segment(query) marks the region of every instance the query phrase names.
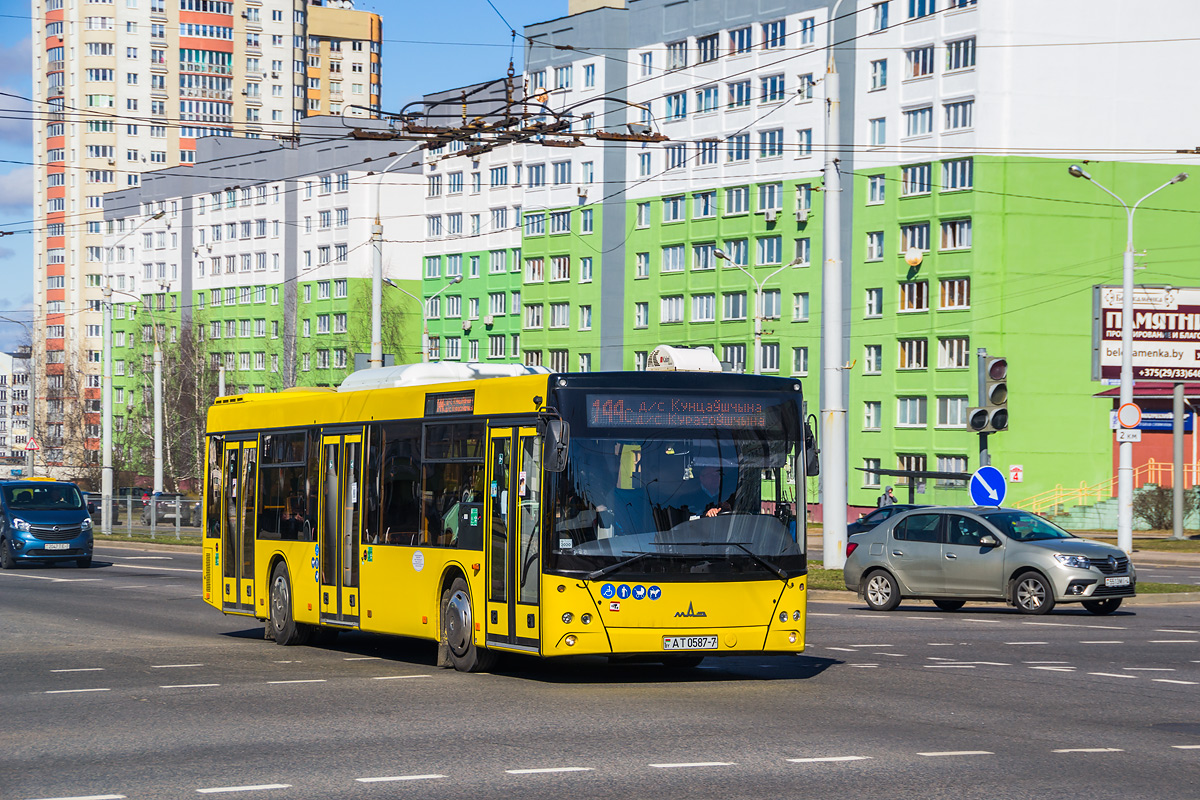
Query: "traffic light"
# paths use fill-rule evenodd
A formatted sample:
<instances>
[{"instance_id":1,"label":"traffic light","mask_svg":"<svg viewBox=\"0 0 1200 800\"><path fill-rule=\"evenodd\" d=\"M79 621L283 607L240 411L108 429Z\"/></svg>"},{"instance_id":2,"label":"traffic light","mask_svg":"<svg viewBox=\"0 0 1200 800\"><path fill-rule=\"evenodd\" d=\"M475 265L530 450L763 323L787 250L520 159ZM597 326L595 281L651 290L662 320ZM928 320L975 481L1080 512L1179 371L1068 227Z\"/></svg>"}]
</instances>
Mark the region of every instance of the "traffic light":
<instances>
[{"instance_id":1,"label":"traffic light","mask_svg":"<svg viewBox=\"0 0 1200 800\"><path fill-rule=\"evenodd\" d=\"M984 406L968 408L968 427L971 431L979 433L992 433L1007 430L1008 426L1007 393L1007 359L1000 357L988 357L981 360L979 366L982 373L983 399Z\"/></svg>"}]
</instances>

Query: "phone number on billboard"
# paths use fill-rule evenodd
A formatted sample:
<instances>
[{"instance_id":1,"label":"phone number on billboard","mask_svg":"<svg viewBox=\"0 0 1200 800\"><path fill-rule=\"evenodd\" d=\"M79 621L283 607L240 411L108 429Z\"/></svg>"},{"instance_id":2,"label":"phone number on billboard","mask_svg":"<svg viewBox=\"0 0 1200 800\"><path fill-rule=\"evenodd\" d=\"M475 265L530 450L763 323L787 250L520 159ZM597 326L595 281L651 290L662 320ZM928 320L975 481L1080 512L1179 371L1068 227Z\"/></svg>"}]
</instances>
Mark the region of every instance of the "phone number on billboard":
<instances>
[{"instance_id":1,"label":"phone number on billboard","mask_svg":"<svg viewBox=\"0 0 1200 800\"><path fill-rule=\"evenodd\" d=\"M1154 378L1183 379L1200 378L1200 368L1152 368L1149 367L1136 370L1137 377L1142 378Z\"/></svg>"}]
</instances>

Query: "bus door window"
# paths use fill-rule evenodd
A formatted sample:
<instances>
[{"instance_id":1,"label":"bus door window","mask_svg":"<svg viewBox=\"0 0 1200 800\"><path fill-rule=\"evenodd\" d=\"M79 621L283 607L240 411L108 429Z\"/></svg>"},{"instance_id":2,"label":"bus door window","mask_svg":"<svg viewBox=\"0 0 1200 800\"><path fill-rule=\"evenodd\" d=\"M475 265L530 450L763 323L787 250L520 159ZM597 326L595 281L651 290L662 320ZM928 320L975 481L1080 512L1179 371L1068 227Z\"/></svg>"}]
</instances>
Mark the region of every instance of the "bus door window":
<instances>
[{"instance_id":1,"label":"bus door window","mask_svg":"<svg viewBox=\"0 0 1200 800\"><path fill-rule=\"evenodd\" d=\"M517 581L518 595L522 603L538 603L539 549L541 502L541 455L542 439L538 436L521 436L521 460L516 492L520 513L520 544Z\"/></svg>"},{"instance_id":2,"label":"bus door window","mask_svg":"<svg viewBox=\"0 0 1200 800\"><path fill-rule=\"evenodd\" d=\"M224 508L222 537L223 541L223 574L225 578L236 578L237 561L238 479L240 455L240 448L232 442L225 451L224 479L222 483Z\"/></svg>"},{"instance_id":3,"label":"bus door window","mask_svg":"<svg viewBox=\"0 0 1200 800\"><path fill-rule=\"evenodd\" d=\"M251 582L246 588L246 593L250 595L254 575L255 531L255 513L256 509L255 496L257 477L257 449L247 442L242 451L241 477L239 485L242 487L240 500L241 512L240 538L241 542L241 579Z\"/></svg>"},{"instance_id":4,"label":"bus door window","mask_svg":"<svg viewBox=\"0 0 1200 800\"><path fill-rule=\"evenodd\" d=\"M343 477L342 495L344 499L341 529L342 551L342 585L346 587L357 586L358 568L359 515L360 491L360 453L361 443L347 441L344 446L344 459L346 467Z\"/></svg>"},{"instance_id":5,"label":"bus door window","mask_svg":"<svg viewBox=\"0 0 1200 800\"><path fill-rule=\"evenodd\" d=\"M321 538L320 576L322 585L335 585L337 576L336 556L339 531L338 526L338 510L340 506L340 493L341 489L339 477L340 445L337 441L331 443L327 441L324 445L325 458L323 482L324 492L324 529Z\"/></svg>"},{"instance_id":6,"label":"bus door window","mask_svg":"<svg viewBox=\"0 0 1200 800\"><path fill-rule=\"evenodd\" d=\"M221 498L222 455L224 451L224 437L218 436L211 436L208 441L207 466L207 479L205 520L207 525L206 532L206 538L219 538L221 514L220 508Z\"/></svg>"},{"instance_id":7,"label":"bus door window","mask_svg":"<svg viewBox=\"0 0 1200 800\"><path fill-rule=\"evenodd\" d=\"M491 536L489 548L489 599L494 602L507 602L506 566L508 561L509 531L509 517L508 512L511 457L511 438L506 435L492 438L491 478L488 489L491 511Z\"/></svg>"}]
</instances>

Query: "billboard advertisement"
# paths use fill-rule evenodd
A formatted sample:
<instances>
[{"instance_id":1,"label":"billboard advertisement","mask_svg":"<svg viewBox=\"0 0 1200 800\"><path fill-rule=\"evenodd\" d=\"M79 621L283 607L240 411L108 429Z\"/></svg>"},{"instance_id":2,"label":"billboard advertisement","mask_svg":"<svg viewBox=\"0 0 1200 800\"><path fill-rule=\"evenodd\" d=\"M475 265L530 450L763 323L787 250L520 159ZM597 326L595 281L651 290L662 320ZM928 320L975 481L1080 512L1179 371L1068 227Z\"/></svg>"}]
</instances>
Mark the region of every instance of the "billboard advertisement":
<instances>
[{"instance_id":1,"label":"billboard advertisement","mask_svg":"<svg viewBox=\"0 0 1200 800\"><path fill-rule=\"evenodd\" d=\"M1134 379L1152 381L1183 381L1200 380L1200 288L1156 287L1135 287L1133 300L1132 361ZM1119 380L1122 355L1122 310L1123 288L1118 286L1095 286L1094 292L1093 347L1093 380Z\"/></svg>"}]
</instances>

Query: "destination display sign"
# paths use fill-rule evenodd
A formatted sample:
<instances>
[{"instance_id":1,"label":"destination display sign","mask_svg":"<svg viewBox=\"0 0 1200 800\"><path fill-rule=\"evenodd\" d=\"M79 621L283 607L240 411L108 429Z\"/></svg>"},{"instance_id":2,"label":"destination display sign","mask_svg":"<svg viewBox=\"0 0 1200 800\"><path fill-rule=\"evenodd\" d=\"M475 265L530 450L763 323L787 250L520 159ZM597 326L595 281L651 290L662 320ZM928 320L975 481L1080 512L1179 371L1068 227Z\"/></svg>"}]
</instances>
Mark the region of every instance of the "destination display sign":
<instances>
[{"instance_id":1,"label":"destination display sign","mask_svg":"<svg viewBox=\"0 0 1200 800\"><path fill-rule=\"evenodd\" d=\"M451 393L429 394L426 397L425 411L426 415L456 414L471 414L474 410L474 391L464 391Z\"/></svg>"},{"instance_id":2,"label":"destination display sign","mask_svg":"<svg viewBox=\"0 0 1200 800\"><path fill-rule=\"evenodd\" d=\"M1200 288L1171 288L1137 287L1134 292L1132 325L1132 366L1134 379L1171 381L1200 380ZM1096 286L1094 298L1093 342L1093 379L1119 379L1122 358L1123 288L1114 286Z\"/></svg>"},{"instance_id":3,"label":"destination display sign","mask_svg":"<svg viewBox=\"0 0 1200 800\"><path fill-rule=\"evenodd\" d=\"M599 428L618 427L760 428L767 426L768 410L776 405L760 399L742 396L688 395L684 396L641 393L589 393L587 397L588 425Z\"/></svg>"}]
</instances>

